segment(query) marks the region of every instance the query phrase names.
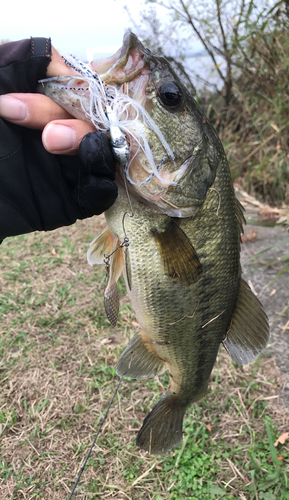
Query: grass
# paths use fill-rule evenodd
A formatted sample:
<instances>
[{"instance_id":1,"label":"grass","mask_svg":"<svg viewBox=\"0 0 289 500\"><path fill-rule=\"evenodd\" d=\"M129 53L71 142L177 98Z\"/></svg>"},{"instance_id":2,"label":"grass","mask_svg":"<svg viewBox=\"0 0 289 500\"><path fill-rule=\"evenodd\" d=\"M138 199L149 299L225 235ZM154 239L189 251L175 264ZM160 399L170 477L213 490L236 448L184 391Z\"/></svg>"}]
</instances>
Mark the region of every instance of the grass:
<instances>
[{"instance_id":1,"label":"grass","mask_svg":"<svg viewBox=\"0 0 289 500\"><path fill-rule=\"evenodd\" d=\"M31 234L5 240L1 246L2 272L0 283L0 309L1 315L0 356L0 496L1 500L39 499L60 500L67 498L117 383L115 372L116 361L133 332L135 319L121 282L121 316L114 330L105 317L103 302L104 269L88 267L85 256L88 244L103 226L103 218L97 218L49 233ZM144 417L164 392L168 381L166 376L147 381L124 380L74 497L83 500L94 499L165 500L194 499L288 500L289 440L275 447L274 442L289 428L289 415L278 400L284 382L272 359L262 358L243 368L234 365L225 352L220 351L206 398L191 407L186 416L182 445L166 456L154 457L136 448L135 437Z\"/></svg>"},{"instance_id":2,"label":"grass","mask_svg":"<svg viewBox=\"0 0 289 500\"><path fill-rule=\"evenodd\" d=\"M289 203L289 167L288 144L289 123L288 106L289 101L287 80L289 53L288 30L288 16L282 7L286 2L278 1L272 3L262 2L262 13L256 14L261 5L250 1L239 6L235 12L224 2L221 10L223 19L231 19L231 23L224 23L224 31L220 32L219 43L224 34L226 42L214 55L223 55L223 62L231 60L232 73L226 75L231 84L230 102L225 102L226 88L224 84L221 92L211 91L209 85L205 85L203 90L199 90L199 98L208 117L216 129L223 144L230 166L233 179L237 179L246 191L273 206ZM204 35L209 36L212 20L209 12L203 25ZM200 15L196 9L195 24ZM212 50L217 48L210 44ZM189 64L187 70L191 69Z\"/></svg>"}]
</instances>

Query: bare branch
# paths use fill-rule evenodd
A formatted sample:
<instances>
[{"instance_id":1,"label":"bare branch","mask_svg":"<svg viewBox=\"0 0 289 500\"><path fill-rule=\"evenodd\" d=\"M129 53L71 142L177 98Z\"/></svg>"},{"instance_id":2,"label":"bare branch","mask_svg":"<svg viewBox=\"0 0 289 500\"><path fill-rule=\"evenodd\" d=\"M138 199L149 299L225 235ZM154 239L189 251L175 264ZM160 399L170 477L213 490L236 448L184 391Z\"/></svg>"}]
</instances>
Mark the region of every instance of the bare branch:
<instances>
[{"instance_id":1,"label":"bare branch","mask_svg":"<svg viewBox=\"0 0 289 500\"><path fill-rule=\"evenodd\" d=\"M220 5L220 0L216 0L217 11L217 15L220 28L222 36L223 42L223 46L225 54L228 54L228 48L225 34L221 18Z\"/></svg>"},{"instance_id":2,"label":"bare branch","mask_svg":"<svg viewBox=\"0 0 289 500\"><path fill-rule=\"evenodd\" d=\"M221 79L225 82L225 77L219 68L213 52L210 49L206 41L202 35L197 28L183 0L179 0L187 17L187 21L191 26L204 46L206 50L212 59L219 75Z\"/></svg>"}]
</instances>

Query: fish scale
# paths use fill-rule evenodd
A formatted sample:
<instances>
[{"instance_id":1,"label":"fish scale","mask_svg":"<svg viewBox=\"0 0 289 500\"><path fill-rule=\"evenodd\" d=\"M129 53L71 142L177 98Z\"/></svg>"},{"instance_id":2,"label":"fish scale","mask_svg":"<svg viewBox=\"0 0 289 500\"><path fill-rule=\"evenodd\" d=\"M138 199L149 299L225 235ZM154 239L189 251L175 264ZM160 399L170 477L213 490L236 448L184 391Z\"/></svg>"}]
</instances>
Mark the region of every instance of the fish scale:
<instances>
[{"instance_id":1,"label":"fish scale","mask_svg":"<svg viewBox=\"0 0 289 500\"><path fill-rule=\"evenodd\" d=\"M109 258L109 271L104 293L106 313L112 324L116 324L119 305L117 281L122 272L139 327L117 362L117 375L140 379L149 378L168 370L170 377L169 389L144 420L136 441L137 445L152 454L166 453L179 445L182 437L182 424L187 407L205 394L221 342L236 363L241 365L252 361L267 343L269 332L267 317L259 301L241 277L240 256L240 235L244 221L243 209L235 197L229 166L220 140L204 114L165 59L145 48L133 33L128 32L124 37L123 46L107 63L100 66L104 72L97 78L113 90L114 85L119 104L123 101L119 92L122 87L136 104L125 111L127 118L137 119L134 111L144 109L151 116L144 121L145 113L140 111L133 130L145 135L132 137L128 128L124 129L131 147L128 182L124 179L129 169L118 164L116 178L120 193L115 203L105 214L108 227L92 243L88 252L89 264L101 264L105 253ZM57 98L58 81L43 82L45 92L72 114L77 107L76 97L70 87L65 90L63 78L59 84L60 90ZM89 94L85 94L82 103L82 111L87 120L88 113L84 106L91 101ZM92 118L94 124L100 123L100 115ZM136 146L147 143L150 149ZM129 240L128 247L124 245L126 236ZM91 63L96 71L97 63Z\"/></svg>"},{"instance_id":2,"label":"fish scale","mask_svg":"<svg viewBox=\"0 0 289 500\"><path fill-rule=\"evenodd\" d=\"M149 214L150 210L134 202L134 215L133 219L127 219L125 224L126 232L130 240L130 260L134 277L129 295L141 327L145 332L150 332L154 341L171 341L170 346L157 346L155 349L160 358L167 358L167 352L173 350L175 361L172 366L177 365L179 373L186 372L186 378L189 383L189 388L184 388L186 398L188 391L192 394L204 391L204 381L200 382L200 374L196 379L196 373L200 373L198 360L200 351L197 344L207 342L210 346L208 352L204 351L204 362L203 375L206 382L213 366L222 336L230 320L233 311L229 311L203 330L202 326L214 316L228 307L228 295L234 305L233 294L237 295L238 285L235 279L235 287L228 290L228 273L220 273L221 277L216 280L215 275L209 276L208 271L210 267L215 273L215 267L212 263L212 256L214 261L219 259L219 268L227 267L226 260L227 252L223 258L220 254L225 251L220 245L223 239L218 237L214 240L216 251L212 246L212 242L201 213L196 219L183 219L180 224L186 226L186 233L192 241L196 240L196 235L201 230L203 238L203 248L195 244L196 251L203 261L204 275L197 283L185 288L176 283L172 284L170 278L163 274L162 262L150 230L155 227L155 219L161 218L157 213ZM113 230L119 226L116 213L120 214L127 210L125 193L120 195L116 203L106 214L109 227ZM186 332L191 332L190 343L194 339L194 355L187 353L188 339ZM229 266L239 274L239 252L235 252L236 263ZM193 312L193 308L197 300L207 304L203 311L200 306ZM220 224L224 222L221 210L219 218L212 212L212 216ZM215 198L211 195L208 200L208 205L215 209ZM191 383L195 377L201 390L197 389ZM140 264L138 257L141 252L145 257ZM179 321L181 317L186 315L194 317ZM219 236L220 231L217 223L215 230ZM212 343L204 339L217 339ZM219 289L224 288L224 294L220 294ZM209 233L213 232L209 222ZM183 358L183 366L179 366ZM143 322L141 315L145 318Z\"/></svg>"}]
</instances>

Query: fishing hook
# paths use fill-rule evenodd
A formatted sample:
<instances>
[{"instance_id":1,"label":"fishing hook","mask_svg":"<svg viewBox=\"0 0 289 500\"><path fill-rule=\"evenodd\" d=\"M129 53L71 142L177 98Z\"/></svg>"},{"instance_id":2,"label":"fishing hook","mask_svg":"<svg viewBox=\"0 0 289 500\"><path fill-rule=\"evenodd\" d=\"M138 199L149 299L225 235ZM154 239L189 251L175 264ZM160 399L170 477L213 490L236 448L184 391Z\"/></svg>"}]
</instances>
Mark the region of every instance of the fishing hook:
<instances>
[{"instance_id":1,"label":"fishing hook","mask_svg":"<svg viewBox=\"0 0 289 500\"><path fill-rule=\"evenodd\" d=\"M127 196L128 202L130 206L131 213L127 212L123 213L122 223L124 238L123 240L113 252L109 254L104 254L104 259L103 261L106 267L107 273L107 277L109 273L109 271L110 257L120 248L126 248L130 245L130 241L126 233L125 226L125 216L128 215L129 217L133 217L134 213L131 201L128 190L126 177L124 174L124 169L123 171L123 178Z\"/></svg>"}]
</instances>

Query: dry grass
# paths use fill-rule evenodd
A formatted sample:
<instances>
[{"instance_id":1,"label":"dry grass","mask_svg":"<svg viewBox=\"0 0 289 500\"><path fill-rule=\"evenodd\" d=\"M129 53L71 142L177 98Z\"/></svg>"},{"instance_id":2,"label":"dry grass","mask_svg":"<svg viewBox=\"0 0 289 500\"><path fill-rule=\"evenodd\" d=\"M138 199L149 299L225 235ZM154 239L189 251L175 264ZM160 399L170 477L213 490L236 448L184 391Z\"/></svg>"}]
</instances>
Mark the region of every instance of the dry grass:
<instances>
[{"instance_id":1,"label":"dry grass","mask_svg":"<svg viewBox=\"0 0 289 500\"><path fill-rule=\"evenodd\" d=\"M1 248L3 272L0 283L1 334L0 442L1 449L0 500L39 499L66 499L69 493L117 382L113 372L119 354L133 332L134 318L122 287L121 317L116 329L112 329L105 317L102 301L104 270L92 268L86 264L85 254L88 244L103 225L103 217L79 223L72 227L45 234L32 234L4 241ZM226 353L222 352L214 370L208 396L198 405L192 406L186 418L183 444L167 457L152 457L135 447L135 435L145 415L160 397L166 385L166 379L143 382L124 380L83 476L75 498L141 499L222 498L220 493L209 493L210 483L226 491L226 498L261 498L253 492L252 464L248 453L261 443L266 462L271 457L265 427L266 419L271 421L273 434L279 435L289 430L289 416L278 399L284 382L272 359L263 359L242 368L233 365ZM282 474L288 471L289 447L286 443L280 447ZM178 484L194 475L192 471L197 471L198 492Z\"/></svg>"}]
</instances>

